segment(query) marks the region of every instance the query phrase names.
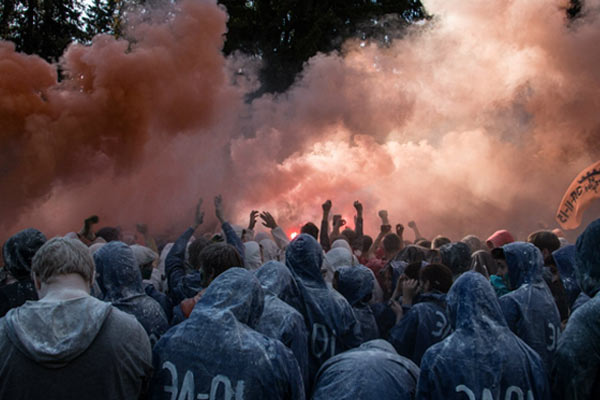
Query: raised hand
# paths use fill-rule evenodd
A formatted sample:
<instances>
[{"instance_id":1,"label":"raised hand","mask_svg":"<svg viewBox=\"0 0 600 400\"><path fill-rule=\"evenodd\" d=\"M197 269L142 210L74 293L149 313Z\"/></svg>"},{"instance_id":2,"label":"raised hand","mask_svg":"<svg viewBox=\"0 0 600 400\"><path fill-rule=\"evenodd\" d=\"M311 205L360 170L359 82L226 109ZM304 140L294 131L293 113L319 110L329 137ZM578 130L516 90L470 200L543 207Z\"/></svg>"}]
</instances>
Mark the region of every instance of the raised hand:
<instances>
[{"instance_id":1,"label":"raised hand","mask_svg":"<svg viewBox=\"0 0 600 400\"><path fill-rule=\"evenodd\" d=\"M354 202L353 205L357 212L357 213L359 216L362 215L363 210L363 206L358 200Z\"/></svg>"},{"instance_id":2,"label":"raised hand","mask_svg":"<svg viewBox=\"0 0 600 400\"><path fill-rule=\"evenodd\" d=\"M252 210L250 214L250 216L248 228L249 230L253 230L256 224L259 213L257 210Z\"/></svg>"},{"instance_id":3,"label":"raised hand","mask_svg":"<svg viewBox=\"0 0 600 400\"><path fill-rule=\"evenodd\" d=\"M326 200L322 205L323 213L325 214L329 214L329 211L330 213L332 207L332 203L331 200Z\"/></svg>"},{"instance_id":4,"label":"raised hand","mask_svg":"<svg viewBox=\"0 0 600 400\"><path fill-rule=\"evenodd\" d=\"M221 195L217 195L214 199L216 217L217 217L221 224L225 222L225 220L223 210L222 197Z\"/></svg>"},{"instance_id":5,"label":"raised hand","mask_svg":"<svg viewBox=\"0 0 600 400\"><path fill-rule=\"evenodd\" d=\"M203 223L204 213L202 209L203 200L204 199L200 198L197 204L194 222L194 227L195 229Z\"/></svg>"},{"instance_id":6,"label":"raised hand","mask_svg":"<svg viewBox=\"0 0 600 400\"><path fill-rule=\"evenodd\" d=\"M401 238L402 238L404 229L404 226L401 224L397 224L396 227L396 234Z\"/></svg>"},{"instance_id":7,"label":"raised hand","mask_svg":"<svg viewBox=\"0 0 600 400\"><path fill-rule=\"evenodd\" d=\"M266 228L274 229L278 226L274 218L270 213L265 211L266 212L262 212L259 216L263 221L263 226L268 227Z\"/></svg>"}]
</instances>

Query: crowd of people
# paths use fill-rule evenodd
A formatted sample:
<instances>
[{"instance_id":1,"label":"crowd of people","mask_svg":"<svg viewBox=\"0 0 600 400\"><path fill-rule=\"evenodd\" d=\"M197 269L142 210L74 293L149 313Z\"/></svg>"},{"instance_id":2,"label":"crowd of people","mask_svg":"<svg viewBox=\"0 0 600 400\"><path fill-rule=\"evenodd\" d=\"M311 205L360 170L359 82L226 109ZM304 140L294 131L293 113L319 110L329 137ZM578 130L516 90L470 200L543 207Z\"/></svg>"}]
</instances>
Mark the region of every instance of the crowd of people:
<instances>
[{"instance_id":1,"label":"crowd of people","mask_svg":"<svg viewBox=\"0 0 600 400\"><path fill-rule=\"evenodd\" d=\"M524 241L517 241L509 231L499 229L484 241L472 234L456 242L447 237L424 238L414 221L407 223L415 239L408 240L403 224L391 225L387 211L379 211L380 229L374 238L363 232L363 206L357 200L354 230L338 215L332 215L332 201L323 203L320 227L308 221L292 241L269 212L251 211L247 227L234 226L226 219L221 196L214 198L215 214L222 228L217 232L201 232L205 210L200 199L192 225L172 243L158 243L146 225L137 225L138 236L125 235L116 227L95 228L99 221L95 215L85 220L82 230L50 239L33 227L14 234L4 244L0 288L0 399L161 399L176 400L325 399L460 399L475 400L600 399L600 219L590 224L573 245L569 244L560 230L532 232ZM266 230L255 229L259 219Z\"/></svg>"}]
</instances>

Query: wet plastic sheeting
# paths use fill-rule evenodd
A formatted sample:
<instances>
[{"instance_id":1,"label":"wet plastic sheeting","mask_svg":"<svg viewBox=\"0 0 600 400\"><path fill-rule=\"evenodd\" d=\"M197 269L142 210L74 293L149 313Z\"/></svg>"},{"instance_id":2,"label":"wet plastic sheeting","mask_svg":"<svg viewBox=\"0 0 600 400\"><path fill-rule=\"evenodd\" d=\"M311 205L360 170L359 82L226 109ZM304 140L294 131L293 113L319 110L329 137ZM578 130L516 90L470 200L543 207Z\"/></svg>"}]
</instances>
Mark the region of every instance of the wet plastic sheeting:
<instances>
[{"instance_id":1,"label":"wet plastic sheeting","mask_svg":"<svg viewBox=\"0 0 600 400\"><path fill-rule=\"evenodd\" d=\"M297 362L291 351L280 342L255 331L263 311L264 294L260 284L251 272L240 268L231 268L220 275L213 281L194 308L189 318L171 329L162 337L153 350L154 375L151 386L151 399L229 399L286 399L299 400L305 397L301 375Z\"/></svg>"},{"instance_id":2,"label":"wet plastic sheeting","mask_svg":"<svg viewBox=\"0 0 600 400\"><path fill-rule=\"evenodd\" d=\"M145 329L153 345L169 327L166 315L160 304L144 292L141 274L133 253L130 247L121 242L114 241L105 245L94 254L98 285L103 294L103 299L123 311L135 316Z\"/></svg>"},{"instance_id":3,"label":"wet plastic sheeting","mask_svg":"<svg viewBox=\"0 0 600 400\"><path fill-rule=\"evenodd\" d=\"M600 245L600 220L596 220L588 226L582 235L578 238L576 246L577 253L575 266L577 279L582 285L582 291L592 298L579 307L570 317L565 330L560 339L554 360L551 374L553 387L553 398L569 400L576 399L600 399Z\"/></svg>"},{"instance_id":4,"label":"wet plastic sheeting","mask_svg":"<svg viewBox=\"0 0 600 400\"><path fill-rule=\"evenodd\" d=\"M446 309L446 295L437 291L419 295L420 302L412 306L409 310L397 324L390 330L389 340L393 345L400 355L407 357L420 366L422 356L426 350L434 344L439 342L449 335L451 331L449 319Z\"/></svg>"},{"instance_id":5,"label":"wet plastic sheeting","mask_svg":"<svg viewBox=\"0 0 600 400\"><path fill-rule=\"evenodd\" d=\"M515 290L499 298L500 305L510 329L541 356L548 373L561 331L561 322L559 312L551 292L542 277L543 259L541 252L533 244L521 242L514 242L503 247L508 267L508 275L511 287Z\"/></svg>"},{"instance_id":6,"label":"wet plastic sheeting","mask_svg":"<svg viewBox=\"0 0 600 400\"><path fill-rule=\"evenodd\" d=\"M304 317L309 336L309 380L312 381L322 363L334 355L344 351L358 346L361 342L360 326L355 317L351 307L344 297L335 291L328 288L321 275L321 266L323 258L323 252L320 246L312 236L305 234L301 234L288 245L286 252L286 263L293 275L299 290L301 303L299 311ZM311 382L308 387L313 387Z\"/></svg>"},{"instance_id":7,"label":"wet plastic sheeting","mask_svg":"<svg viewBox=\"0 0 600 400\"><path fill-rule=\"evenodd\" d=\"M368 303L373 294L374 284L374 278L372 272L367 268L361 265L356 266L346 266L338 268L337 291L343 295L352 307L355 315L360 325L362 340L367 341L380 338L379 330L373 313Z\"/></svg>"},{"instance_id":8,"label":"wet plastic sheeting","mask_svg":"<svg viewBox=\"0 0 600 400\"><path fill-rule=\"evenodd\" d=\"M422 359L416 399L525 399L548 400L550 396L548 380L541 359L538 354L511 332L507 325L495 294L489 282L480 273L469 271L460 276L449 291L447 298L448 312L454 332L441 342L428 349Z\"/></svg>"},{"instance_id":9,"label":"wet plastic sheeting","mask_svg":"<svg viewBox=\"0 0 600 400\"><path fill-rule=\"evenodd\" d=\"M350 350L329 359L321 368L317 376L316 388L311 399L316 400L346 400L365 399L388 400L409 400L414 398L419 371L418 367L408 359L398 355L390 344L380 339L364 343L358 348Z\"/></svg>"},{"instance_id":10,"label":"wet plastic sheeting","mask_svg":"<svg viewBox=\"0 0 600 400\"><path fill-rule=\"evenodd\" d=\"M298 290L295 282L290 272L284 264L274 261L270 261L254 272L265 292L264 309L256 330L270 337L278 340L292 350L300 368L304 382L308 382L308 335L303 316L294 308L283 300L284 299L293 303L298 301Z\"/></svg>"}]
</instances>

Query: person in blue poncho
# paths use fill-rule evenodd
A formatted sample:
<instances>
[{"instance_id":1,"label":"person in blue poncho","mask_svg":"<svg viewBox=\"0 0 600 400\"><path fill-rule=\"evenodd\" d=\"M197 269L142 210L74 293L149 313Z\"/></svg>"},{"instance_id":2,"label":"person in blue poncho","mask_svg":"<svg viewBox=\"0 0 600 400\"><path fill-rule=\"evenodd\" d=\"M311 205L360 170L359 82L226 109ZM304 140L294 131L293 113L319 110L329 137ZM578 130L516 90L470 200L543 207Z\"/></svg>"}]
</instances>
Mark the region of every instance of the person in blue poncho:
<instances>
[{"instance_id":1,"label":"person in blue poncho","mask_svg":"<svg viewBox=\"0 0 600 400\"><path fill-rule=\"evenodd\" d=\"M332 356L361 344L362 340L359 325L351 307L344 297L337 292L328 288L321 274L321 266L323 259L323 252L320 245L311 235L301 234L290 243L286 250L286 263L292 274L298 287L300 300L299 311L304 317L309 336L309 388L312 388L313 379L322 363Z\"/></svg>"},{"instance_id":2,"label":"person in blue poncho","mask_svg":"<svg viewBox=\"0 0 600 400\"><path fill-rule=\"evenodd\" d=\"M103 300L109 302L115 307L136 317L148 334L151 344L154 345L160 336L166 332L169 327L166 315L160 304L144 292L141 273L131 247L122 242L112 241L101 248L94 254L97 282L103 295Z\"/></svg>"},{"instance_id":3,"label":"person in blue poncho","mask_svg":"<svg viewBox=\"0 0 600 400\"><path fill-rule=\"evenodd\" d=\"M553 297L547 285L542 276L543 260L541 251L531 243L515 242L502 246L508 268L508 280L513 291L499 298L499 302L510 329L540 355L548 372L552 358L557 345L561 330L561 321L559 312Z\"/></svg>"},{"instance_id":4,"label":"person in blue poncho","mask_svg":"<svg viewBox=\"0 0 600 400\"><path fill-rule=\"evenodd\" d=\"M451 332L446 306L446 295L452 284L452 273L446 266L438 264L431 264L424 267L420 273L420 286L422 293L418 296L419 302L411 306L390 332L389 339L400 355L407 357L418 365L421 363L421 359L426 350L434 344L444 339Z\"/></svg>"},{"instance_id":5,"label":"person in blue poncho","mask_svg":"<svg viewBox=\"0 0 600 400\"><path fill-rule=\"evenodd\" d=\"M521 399L550 400L550 388L542 361L537 353L509 330L493 289L488 281L480 274L471 270L461 275L454 283L447 296L447 305L451 324L454 332L442 341L434 345L425 352L421 362L421 369L417 389L416 399L442 399L447 400L458 399Z\"/></svg>"},{"instance_id":6,"label":"person in blue poncho","mask_svg":"<svg viewBox=\"0 0 600 400\"><path fill-rule=\"evenodd\" d=\"M312 400L350 400L365 399L388 400L410 400L414 398L419 369L413 362L397 354L393 347L384 340L379 339L366 342L359 347L334 356L325 362L318 373Z\"/></svg>"},{"instance_id":7,"label":"person in blue poncho","mask_svg":"<svg viewBox=\"0 0 600 400\"><path fill-rule=\"evenodd\" d=\"M263 311L264 294L259 282L250 271L239 268L231 268L219 275L208 287L195 306L189 318L169 330L159 341L153 349L154 375L150 387L151 399L221 399L268 400L283 399L300 400L305 398L301 374L296 360L291 351L280 342L255 331Z\"/></svg>"},{"instance_id":8,"label":"person in blue poncho","mask_svg":"<svg viewBox=\"0 0 600 400\"><path fill-rule=\"evenodd\" d=\"M572 314L560 339L553 362L551 374L553 398L558 399L571 400L596 399L600 398L600 251L600 219L591 223L579 237L576 243L576 251L575 274L583 293L591 297Z\"/></svg>"},{"instance_id":9,"label":"person in blue poncho","mask_svg":"<svg viewBox=\"0 0 600 400\"><path fill-rule=\"evenodd\" d=\"M255 275L261 284L265 293L264 309L257 326L256 330L270 337L278 340L291 349L298 362L304 382L308 382L308 336L303 316L292 305L299 306L299 292L291 273L285 265L276 261L269 261L255 271Z\"/></svg>"},{"instance_id":10,"label":"person in blue poncho","mask_svg":"<svg viewBox=\"0 0 600 400\"><path fill-rule=\"evenodd\" d=\"M336 290L345 297L351 306L360 325L362 340L367 341L379 338L379 330L373 312L369 306L369 302L372 296L374 285L374 278L372 272L367 268L361 265L352 267L350 266L339 267L335 274L333 285Z\"/></svg>"}]
</instances>

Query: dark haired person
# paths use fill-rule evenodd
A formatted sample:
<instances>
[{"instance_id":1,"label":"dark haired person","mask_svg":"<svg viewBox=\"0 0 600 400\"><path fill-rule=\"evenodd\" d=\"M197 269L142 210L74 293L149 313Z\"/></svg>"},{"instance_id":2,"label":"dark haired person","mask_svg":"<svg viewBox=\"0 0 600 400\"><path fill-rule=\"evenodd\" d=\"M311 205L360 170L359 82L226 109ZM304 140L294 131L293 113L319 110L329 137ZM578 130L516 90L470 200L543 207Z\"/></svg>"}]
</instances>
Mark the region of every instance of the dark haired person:
<instances>
[{"instance_id":1,"label":"dark haired person","mask_svg":"<svg viewBox=\"0 0 600 400\"><path fill-rule=\"evenodd\" d=\"M292 352L279 341L268 337L255 330L260 320L264 307L264 294L260 283L250 271L240 268L231 268L218 276L208 287L188 319L168 331L153 349L154 375L152 379L151 399L255 399L274 400L279 399L304 400L305 396L300 369Z\"/></svg>"},{"instance_id":2,"label":"dark haired person","mask_svg":"<svg viewBox=\"0 0 600 400\"><path fill-rule=\"evenodd\" d=\"M421 367L416 396L416 400L479 399L525 399L550 400L550 390L545 370L539 355L509 330L495 294L487 279L477 272L469 271L463 274L455 281L446 298L450 323L454 331L445 339L429 348L422 357Z\"/></svg>"},{"instance_id":3,"label":"dark haired person","mask_svg":"<svg viewBox=\"0 0 600 400\"><path fill-rule=\"evenodd\" d=\"M557 346L561 328L561 321L559 313L551 293L542 276L543 260L541 252L533 244L521 242L514 242L502 247L508 269L508 279L512 292L500 297L499 302L509 327L512 331L539 354L547 369L549 371L552 358Z\"/></svg>"},{"instance_id":4,"label":"dark haired person","mask_svg":"<svg viewBox=\"0 0 600 400\"><path fill-rule=\"evenodd\" d=\"M3 246L3 256L5 264L2 271L6 275L0 285L0 317L4 316L10 309L20 306L28 300L37 300L38 297L31 276L31 265L33 257L38 250L46 241L46 237L39 231L32 228L28 228L15 234L7 240Z\"/></svg>"},{"instance_id":5,"label":"dark haired person","mask_svg":"<svg viewBox=\"0 0 600 400\"><path fill-rule=\"evenodd\" d=\"M600 350L598 346L600 340L600 220L596 220L589 225L576 241L576 260L574 264L575 274L583 292L591 298L577 309L570 317L565 330L559 340L557 349L553 360L551 373L553 389L553 398L566 400L583 399L600 399Z\"/></svg>"},{"instance_id":6,"label":"dark haired person","mask_svg":"<svg viewBox=\"0 0 600 400\"><path fill-rule=\"evenodd\" d=\"M345 266L338 268L334 275L333 286L339 293L343 295L352 307L353 311L360 326L362 339L364 342L380 338L379 331L373 312L369 306L369 302L372 298L375 278L369 269L361 265L355 266Z\"/></svg>"},{"instance_id":7,"label":"dark haired person","mask_svg":"<svg viewBox=\"0 0 600 400\"><path fill-rule=\"evenodd\" d=\"M55 238L43 244L33 259L32 272L40 300L27 302L21 307L11 310L0 322L0 399L87 399L91 400L118 399L126 400L143 398L152 372L150 343L142 325L132 316L107 303L90 296L90 290L94 277L94 263L87 247L77 239Z\"/></svg>"},{"instance_id":8,"label":"dark haired person","mask_svg":"<svg viewBox=\"0 0 600 400\"><path fill-rule=\"evenodd\" d=\"M389 339L400 355L407 357L420 366L421 359L426 350L434 344L444 339L450 332L449 318L446 309L446 295L452 284L452 273L446 266L439 264L430 264L420 270L419 287L421 292L419 296L419 302L411 306L403 316L400 311L401 307L394 307L399 313L400 318L396 325L390 330ZM404 283L410 285L410 280Z\"/></svg>"}]
</instances>

